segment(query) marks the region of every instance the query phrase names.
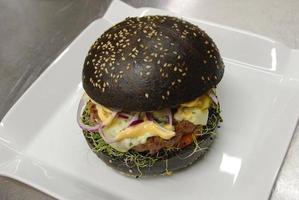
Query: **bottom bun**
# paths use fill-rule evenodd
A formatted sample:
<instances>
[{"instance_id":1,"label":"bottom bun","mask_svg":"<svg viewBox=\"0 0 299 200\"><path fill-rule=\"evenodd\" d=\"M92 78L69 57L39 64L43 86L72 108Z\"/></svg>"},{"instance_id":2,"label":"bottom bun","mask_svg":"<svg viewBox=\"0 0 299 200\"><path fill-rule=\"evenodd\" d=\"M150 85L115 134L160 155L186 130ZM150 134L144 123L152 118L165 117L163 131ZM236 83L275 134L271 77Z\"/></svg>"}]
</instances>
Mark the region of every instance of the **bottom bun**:
<instances>
[{"instance_id":1,"label":"bottom bun","mask_svg":"<svg viewBox=\"0 0 299 200\"><path fill-rule=\"evenodd\" d=\"M200 145L199 149L195 149L198 148L195 144L190 145L184 148L179 150L175 150L174 152L169 152L167 156L165 155L155 161L152 165L139 167L139 166L133 163L132 165L127 162L125 156L121 157L113 157L109 155L105 152L95 152L97 156L105 162L109 166L129 176L133 176L137 178L143 176L166 175L171 175L175 171L185 168L191 165L196 161L203 157L210 147L214 140L214 136L210 136L205 139L200 141L199 145ZM90 148L94 147L90 139L86 138Z\"/></svg>"}]
</instances>

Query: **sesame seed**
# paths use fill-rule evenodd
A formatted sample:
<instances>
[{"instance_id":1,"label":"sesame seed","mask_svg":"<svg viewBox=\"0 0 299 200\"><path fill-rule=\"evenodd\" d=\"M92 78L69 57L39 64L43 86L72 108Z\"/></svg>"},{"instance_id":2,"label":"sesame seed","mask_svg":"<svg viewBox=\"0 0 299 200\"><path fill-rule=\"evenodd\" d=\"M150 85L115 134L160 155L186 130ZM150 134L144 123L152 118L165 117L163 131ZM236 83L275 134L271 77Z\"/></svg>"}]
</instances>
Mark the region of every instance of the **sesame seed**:
<instances>
[{"instance_id":1,"label":"sesame seed","mask_svg":"<svg viewBox=\"0 0 299 200\"><path fill-rule=\"evenodd\" d=\"M174 67L174 71L177 71L177 67Z\"/></svg>"},{"instance_id":2,"label":"sesame seed","mask_svg":"<svg viewBox=\"0 0 299 200\"><path fill-rule=\"evenodd\" d=\"M165 96L163 95L161 96L163 100L165 100Z\"/></svg>"},{"instance_id":3,"label":"sesame seed","mask_svg":"<svg viewBox=\"0 0 299 200\"><path fill-rule=\"evenodd\" d=\"M148 69L152 67L149 65L146 66L147 70Z\"/></svg>"},{"instance_id":4,"label":"sesame seed","mask_svg":"<svg viewBox=\"0 0 299 200\"><path fill-rule=\"evenodd\" d=\"M150 72L146 72L146 75L150 75Z\"/></svg>"},{"instance_id":5,"label":"sesame seed","mask_svg":"<svg viewBox=\"0 0 299 200\"><path fill-rule=\"evenodd\" d=\"M170 93L167 89L167 94L169 97Z\"/></svg>"},{"instance_id":6,"label":"sesame seed","mask_svg":"<svg viewBox=\"0 0 299 200\"><path fill-rule=\"evenodd\" d=\"M182 76L186 76L186 73L182 73Z\"/></svg>"},{"instance_id":7,"label":"sesame seed","mask_svg":"<svg viewBox=\"0 0 299 200\"><path fill-rule=\"evenodd\" d=\"M204 76L201 76L201 79L204 80L205 80Z\"/></svg>"},{"instance_id":8,"label":"sesame seed","mask_svg":"<svg viewBox=\"0 0 299 200\"><path fill-rule=\"evenodd\" d=\"M149 98L149 94L147 93L144 94L146 98Z\"/></svg>"},{"instance_id":9,"label":"sesame seed","mask_svg":"<svg viewBox=\"0 0 299 200\"><path fill-rule=\"evenodd\" d=\"M206 64L208 62L205 60L203 60L203 63Z\"/></svg>"},{"instance_id":10,"label":"sesame seed","mask_svg":"<svg viewBox=\"0 0 299 200\"><path fill-rule=\"evenodd\" d=\"M205 41L206 46L208 44L210 43L207 41Z\"/></svg>"},{"instance_id":11,"label":"sesame seed","mask_svg":"<svg viewBox=\"0 0 299 200\"><path fill-rule=\"evenodd\" d=\"M181 79L176 80L180 83L182 82Z\"/></svg>"}]
</instances>

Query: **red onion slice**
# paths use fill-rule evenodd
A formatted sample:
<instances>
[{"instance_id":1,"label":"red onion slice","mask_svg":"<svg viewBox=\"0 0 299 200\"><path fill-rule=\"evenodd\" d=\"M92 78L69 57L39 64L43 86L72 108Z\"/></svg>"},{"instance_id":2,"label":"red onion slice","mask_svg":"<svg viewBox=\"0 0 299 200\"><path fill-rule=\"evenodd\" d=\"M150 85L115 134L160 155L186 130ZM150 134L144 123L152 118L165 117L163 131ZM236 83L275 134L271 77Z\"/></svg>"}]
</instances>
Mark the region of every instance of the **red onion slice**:
<instances>
[{"instance_id":1,"label":"red onion slice","mask_svg":"<svg viewBox=\"0 0 299 200\"><path fill-rule=\"evenodd\" d=\"M90 126L83 123L81 119L82 110L84 106L87 102L83 95L83 97L80 100L77 112L77 121L81 129L92 132L97 131L106 143L109 144L116 142L118 141L107 138L103 132L103 130L104 126L100 124L100 123L93 126Z\"/></svg>"},{"instance_id":2,"label":"red onion slice","mask_svg":"<svg viewBox=\"0 0 299 200\"><path fill-rule=\"evenodd\" d=\"M136 119L138 120L133 121L128 125L130 126L134 126L143 122L144 121L140 119Z\"/></svg>"},{"instance_id":3,"label":"red onion slice","mask_svg":"<svg viewBox=\"0 0 299 200\"><path fill-rule=\"evenodd\" d=\"M153 121L154 119L152 113L148 112L145 113L147 119L150 121Z\"/></svg>"},{"instance_id":4,"label":"red onion slice","mask_svg":"<svg viewBox=\"0 0 299 200\"><path fill-rule=\"evenodd\" d=\"M138 120L138 113L136 114L132 117L128 123L129 125L129 127L131 123L137 120Z\"/></svg>"},{"instance_id":5,"label":"red onion slice","mask_svg":"<svg viewBox=\"0 0 299 200\"><path fill-rule=\"evenodd\" d=\"M173 123L173 118L171 109L168 109L168 122L171 126Z\"/></svg>"},{"instance_id":6,"label":"red onion slice","mask_svg":"<svg viewBox=\"0 0 299 200\"><path fill-rule=\"evenodd\" d=\"M130 116L122 112L119 112L117 113L120 118L128 119Z\"/></svg>"},{"instance_id":7,"label":"red onion slice","mask_svg":"<svg viewBox=\"0 0 299 200\"><path fill-rule=\"evenodd\" d=\"M214 91L210 91L209 94L209 96L215 104L218 104L219 102L217 97Z\"/></svg>"},{"instance_id":8,"label":"red onion slice","mask_svg":"<svg viewBox=\"0 0 299 200\"><path fill-rule=\"evenodd\" d=\"M88 131L97 131L100 127L102 125L98 124L94 125L95 126L90 126L83 123L81 119L82 110L84 106L86 103L85 99L82 97L80 100L77 112L77 122L81 129Z\"/></svg>"},{"instance_id":9,"label":"red onion slice","mask_svg":"<svg viewBox=\"0 0 299 200\"><path fill-rule=\"evenodd\" d=\"M103 131L104 126L100 126L98 129L98 131L100 135L107 144L111 144L117 142L117 140L111 139L106 137Z\"/></svg>"}]
</instances>

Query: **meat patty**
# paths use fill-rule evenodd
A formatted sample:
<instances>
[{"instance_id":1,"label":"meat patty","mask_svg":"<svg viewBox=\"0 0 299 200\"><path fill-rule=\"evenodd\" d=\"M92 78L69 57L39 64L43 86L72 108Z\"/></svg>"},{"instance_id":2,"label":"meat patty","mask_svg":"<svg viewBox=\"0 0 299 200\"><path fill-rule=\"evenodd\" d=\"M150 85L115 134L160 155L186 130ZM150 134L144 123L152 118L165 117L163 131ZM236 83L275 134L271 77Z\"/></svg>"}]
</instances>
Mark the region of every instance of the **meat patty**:
<instances>
[{"instance_id":1,"label":"meat patty","mask_svg":"<svg viewBox=\"0 0 299 200\"><path fill-rule=\"evenodd\" d=\"M193 133L198 126L197 126L190 122L188 121L184 120L179 122L175 125L175 131L176 133L180 133L184 135L187 134Z\"/></svg>"},{"instance_id":2,"label":"meat patty","mask_svg":"<svg viewBox=\"0 0 299 200\"><path fill-rule=\"evenodd\" d=\"M100 120L98 114L96 107L96 105L92 103L90 105L90 122L93 124L99 123Z\"/></svg>"},{"instance_id":3,"label":"meat patty","mask_svg":"<svg viewBox=\"0 0 299 200\"><path fill-rule=\"evenodd\" d=\"M152 154L154 154L161 150L163 148L167 148L175 146L180 140L182 136L183 135L179 133L175 133L177 134L169 140L165 140L157 136L148 138L146 143L137 145L138 146L133 147L133 149L139 152L149 151Z\"/></svg>"},{"instance_id":4,"label":"meat patty","mask_svg":"<svg viewBox=\"0 0 299 200\"><path fill-rule=\"evenodd\" d=\"M147 139L146 143L137 145L138 146L133 147L133 149L139 152L149 151L149 153L154 154L164 148L177 147L183 135L188 134L195 133L195 135L199 135L200 129L199 127L188 121L180 121L182 122L177 122L175 126L175 131L176 135L169 140L166 140L156 136L155 137L151 137Z\"/></svg>"}]
</instances>

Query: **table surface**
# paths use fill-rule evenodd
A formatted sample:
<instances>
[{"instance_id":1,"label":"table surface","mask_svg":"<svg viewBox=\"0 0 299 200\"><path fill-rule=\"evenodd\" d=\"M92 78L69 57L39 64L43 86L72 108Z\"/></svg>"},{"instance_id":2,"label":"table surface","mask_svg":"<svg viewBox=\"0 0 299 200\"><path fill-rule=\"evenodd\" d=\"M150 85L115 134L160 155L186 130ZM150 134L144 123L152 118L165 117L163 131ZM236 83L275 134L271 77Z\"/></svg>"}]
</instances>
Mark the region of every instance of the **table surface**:
<instances>
[{"instance_id":1,"label":"table surface","mask_svg":"<svg viewBox=\"0 0 299 200\"><path fill-rule=\"evenodd\" d=\"M103 15L111 2L111 0L21 0L0 0L0 107L0 120L9 109L32 83L49 65L89 23ZM292 48L299 48L299 0L253 0L249 1L227 0L222 1L212 0L123 0L134 7L153 7L166 9L184 15L186 12L190 16L249 31L272 38ZM270 198L272 200L292 200L299 199L299 129L297 125L293 139ZM52 198L19 182L0 176L0 199L12 200L32 200L36 199L47 200Z\"/></svg>"}]
</instances>

